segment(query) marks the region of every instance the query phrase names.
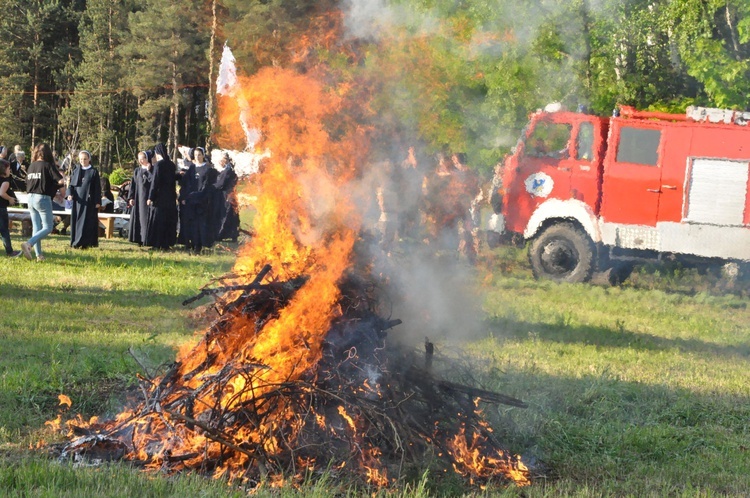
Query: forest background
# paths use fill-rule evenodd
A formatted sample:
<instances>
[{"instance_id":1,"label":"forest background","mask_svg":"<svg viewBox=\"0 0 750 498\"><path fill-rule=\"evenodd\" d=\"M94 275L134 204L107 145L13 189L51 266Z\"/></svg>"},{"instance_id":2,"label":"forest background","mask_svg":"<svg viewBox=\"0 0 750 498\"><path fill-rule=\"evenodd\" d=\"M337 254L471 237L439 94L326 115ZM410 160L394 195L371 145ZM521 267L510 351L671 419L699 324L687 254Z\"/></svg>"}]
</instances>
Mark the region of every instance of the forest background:
<instances>
[{"instance_id":1,"label":"forest background","mask_svg":"<svg viewBox=\"0 0 750 498\"><path fill-rule=\"evenodd\" d=\"M172 150L176 144L213 145L218 130L215 82L223 44L228 42L235 54L239 71L249 76L265 66L294 67L303 72L310 54L336 72L340 81L366 85L368 113L362 113L363 126L388 128L428 154L446 148L467 153L471 166L486 173L513 146L530 112L556 100L575 110L579 105L598 115L609 115L618 103L647 109L683 112L688 104L746 110L750 99L750 3L745 0L325 0L0 0L0 144L29 147L46 140L62 155L70 148L88 148L103 172L132 164L137 150L163 140ZM319 31L327 24L345 35L334 40L321 37L304 39L313 27ZM225 147L244 148L244 143L221 143Z\"/></svg>"}]
</instances>

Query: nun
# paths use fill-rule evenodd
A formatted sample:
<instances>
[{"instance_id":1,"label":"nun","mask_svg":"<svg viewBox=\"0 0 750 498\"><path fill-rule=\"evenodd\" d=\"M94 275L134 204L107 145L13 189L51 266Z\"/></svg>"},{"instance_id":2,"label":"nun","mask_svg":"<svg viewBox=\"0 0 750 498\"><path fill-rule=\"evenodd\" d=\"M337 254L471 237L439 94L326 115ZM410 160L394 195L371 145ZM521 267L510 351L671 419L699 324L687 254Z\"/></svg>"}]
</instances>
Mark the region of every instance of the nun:
<instances>
[{"instance_id":1,"label":"nun","mask_svg":"<svg viewBox=\"0 0 750 498\"><path fill-rule=\"evenodd\" d=\"M154 148L154 152L156 163L153 170L153 176L147 202L150 209L148 228L150 245L157 249L167 250L175 245L178 219L176 188L177 175L176 166L171 160L164 143L158 143Z\"/></svg>"},{"instance_id":2,"label":"nun","mask_svg":"<svg viewBox=\"0 0 750 498\"><path fill-rule=\"evenodd\" d=\"M138 153L138 165L135 170L130 185L130 189L128 195L128 205L131 209L128 230L128 238L130 242L136 243L140 246L151 246L148 229L149 223L149 212L148 197L151 187L153 178L152 151L142 151Z\"/></svg>"},{"instance_id":3,"label":"nun","mask_svg":"<svg viewBox=\"0 0 750 498\"><path fill-rule=\"evenodd\" d=\"M238 177L234 170L231 158L226 151L222 155L219 166L217 180L215 184L216 193L215 202L215 227L217 231L215 239L219 241L226 239L230 239L234 242L238 240L240 220L235 190L238 181Z\"/></svg>"},{"instance_id":4,"label":"nun","mask_svg":"<svg viewBox=\"0 0 750 498\"><path fill-rule=\"evenodd\" d=\"M193 149L190 158L192 163L181 179L180 206L181 211L180 222L181 236L186 247L197 254L205 247L211 247L214 242L216 232L213 213L217 172L206 159L205 150L200 147Z\"/></svg>"},{"instance_id":5,"label":"nun","mask_svg":"<svg viewBox=\"0 0 750 498\"><path fill-rule=\"evenodd\" d=\"M99 173L91 164L91 154L83 149L78 156L79 163L74 170L70 178L70 183L67 192L67 199L72 202L70 232L71 238L70 247L83 249L91 247L98 247L99 224L98 213L102 198L100 177Z\"/></svg>"}]
</instances>

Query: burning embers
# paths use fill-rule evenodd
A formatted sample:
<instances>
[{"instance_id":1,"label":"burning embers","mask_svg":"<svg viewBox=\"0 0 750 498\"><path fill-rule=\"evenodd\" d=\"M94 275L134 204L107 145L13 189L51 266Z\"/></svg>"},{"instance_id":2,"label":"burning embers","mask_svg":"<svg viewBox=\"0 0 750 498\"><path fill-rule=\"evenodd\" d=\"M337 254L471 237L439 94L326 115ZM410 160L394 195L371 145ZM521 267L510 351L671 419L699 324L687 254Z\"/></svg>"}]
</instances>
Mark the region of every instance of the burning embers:
<instances>
[{"instance_id":1,"label":"burning embers","mask_svg":"<svg viewBox=\"0 0 750 498\"><path fill-rule=\"evenodd\" d=\"M216 306L220 314L195 347L187 347L162 377L143 380L141 399L134 408L105 423L79 424L78 437L62 449L63 456L84 459L87 455L102 460L123 458L149 468L169 472L194 471L220 478L237 479L251 486L263 481L278 484L326 471L356 477L380 487L426 466L462 474L476 484L492 479L510 480L521 485L528 483L528 470L498 444L476 405L478 401L524 405L512 398L439 379L431 371L431 346L425 358L387 342L390 329L400 323L381 311L387 286L372 273L373 259L361 235L361 217L350 198L352 182L364 175L369 148L367 134L347 110L364 107L357 97L344 88L321 84L309 76L277 68L266 68L242 85L252 116L260 124L263 140L257 147L271 150L257 177L253 239L241 248L232 276L221 281L222 288L201 292L218 296Z\"/></svg>"},{"instance_id":2,"label":"burning embers","mask_svg":"<svg viewBox=\"0 0 750 498\"><path fill-rule=\"evenodd\" d=\"M301 276L287 281L276 281L267 265L250 284L221 289L235 294L217 303L222 316L212 325L192 353L173 365L163 377L144 382L142 400L134 410L120 415L117 420L74 431L85 434L62 448L63 457L109 460L124 458L149 468L170 472L192 470L218 477L236 478L252 486L263 481L280 484L288 477L292 482L321 471L350 475L377 486L387 486L406 472L423 466L426 459L446 471L451 469L478 484L491 480L509 480L521 485L529 484L528 472L521 461L501 448L478 408L478 401L525 406L513 398L436 378L430 371L431 346L424 357L386 343L388 330L401 323L378 316L380 286L365 276L348 271L341 280L340 315L333 320L316 353L313 344L298 343L297 361L315 355L317 360L283 373L275 365L275 357L259 356L255 348L263 343L280 316L310 280Z\"/></svg>"}]
</instances>

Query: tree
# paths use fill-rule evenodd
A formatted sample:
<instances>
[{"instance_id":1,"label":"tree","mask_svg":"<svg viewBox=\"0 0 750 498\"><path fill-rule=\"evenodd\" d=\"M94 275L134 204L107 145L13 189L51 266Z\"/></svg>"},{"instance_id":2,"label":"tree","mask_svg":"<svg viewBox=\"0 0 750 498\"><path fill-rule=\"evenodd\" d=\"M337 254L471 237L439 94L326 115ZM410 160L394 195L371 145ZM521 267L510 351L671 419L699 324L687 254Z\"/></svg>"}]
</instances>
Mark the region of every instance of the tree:
<instances>
[{"instance_id":1,"label":"tree","mask_svg":"<svg viewBox=\"0 0 750 498\"><path fill-rule=\"evenodd\" d=\"M117 50L127 32L127 14L131 7L131 3L118 0L89 0L79 22L80 42L82 60L75 70L76 81L75 92L71 99L69 107L64 110L62 120L71 139L65 145L67 149L74 148L87 149L99 158L99 164L103 171L109 171L113 162L113 147L126 137L127 130L124 126L121 110L126 103L121 82L123 77L122 62ZM119 157L115 162L123 162Z\"/></svg>"},{"instance_id":2,"label":"tree","mask_svg":"<svg viewBox=\"0 0 750 498\"><path fill-rule=\"evenodd\" d=\"M750 101L750 3L744 0L685 0L670 4L670 12L677 48L688 73L700 83L707 98L701 102L714 106L741 109L747 109Z\"/></svg>"},{"instance_id":3,"label":"tree","mask_svg":"<svg viewBox=\"0 0 750 498\"><path fill-rule=\"evenodd\" d=\"M202 9L203 3L196 0L184 1L177 4L168 0L143 0L137 11L129 15L130 34L127 40L120 48L120 54L129 62L128 73L125 79L131 87L133 95L138 99L138 134L137 141L140 148L152 146L154 142L166 136L168 148L174 150L180 138L179 121L181 105L190 93L189 88L197 86L208 88L207 78L206 49L208 42L209 15ZM205 123L201 144L206 142L207 118L204 110L199 118Z\"/></svg>"},{"instance_id":4,"label":"tree","mask_svg":"<svg viewBox=\"0 0 750 498\"><path fill-rule=\"evenodd\" d=\"M9 123L8 131L33 147L40 136L48 140L54 137L56 128L57 90L56 77L64 68L68 60L76 59L77 31L75 27L76 9L80 7L76 1L48 0L38 0L23 2L12 0L1 0L0 8L3 14L0 24L0 36L4 40L0 65L0 78L4 79L2 84L10 93L3 97L4 109L17 124ZM15 91L20 91L21 98L16 97Z\"/></svg>"}]
</instances>

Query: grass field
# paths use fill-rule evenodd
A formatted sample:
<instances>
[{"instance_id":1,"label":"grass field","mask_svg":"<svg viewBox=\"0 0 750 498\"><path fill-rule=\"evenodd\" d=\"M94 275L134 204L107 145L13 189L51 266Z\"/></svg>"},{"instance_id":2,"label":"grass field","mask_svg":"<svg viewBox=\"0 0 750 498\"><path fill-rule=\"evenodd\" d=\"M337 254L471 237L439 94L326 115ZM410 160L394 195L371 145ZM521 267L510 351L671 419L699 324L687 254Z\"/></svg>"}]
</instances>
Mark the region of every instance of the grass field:
<instances>
[{"instance_id":1,"label":"grass field","mask_svg":"<svg viewBox=\"0 0 750 498\"><path fill-rule=\"evenodd\" d=\"M583 284L560 285L532 280L522 250L504 247L486 255L472 282L483 294L482 334L463 344L438 344L444 350L461 350L480 385L526 400L529 409L485 407L499 437L531 464L536 482L529 488L493 488L492 493L510 496L746 496L750 494L750 313L747 287L679 268L643 268L621 287ZM234 255L221 247L204 256L146 251L121 240L102 240L100 249L72 251L64 237L53 236L43 242L48 259L45 263L0 258L0 373L0 496L155 496L243 496L245 492L193 476L168 477L142 473L122 464L93 468L75 468L58 463L36 448L41 442L61 440L43 423L56 417L59 393L72 397L74 410L87 416L116 414L142 367L152 370L174 358L174 349L202 331L181 301L232 267ZM420 482L378 494L392 496L462 495L466 490L428 475ZM304 489L260 492L260 496L341 496L358 494L345 484L324 481L312 482ZM14 233L14 244L19 248L21 239Z\"/></svg>"}]
</instances>

